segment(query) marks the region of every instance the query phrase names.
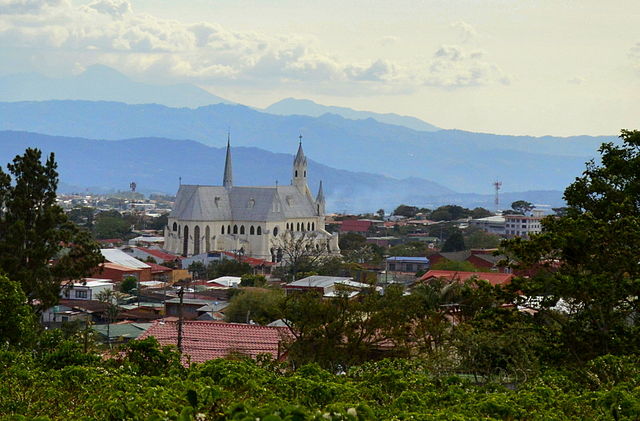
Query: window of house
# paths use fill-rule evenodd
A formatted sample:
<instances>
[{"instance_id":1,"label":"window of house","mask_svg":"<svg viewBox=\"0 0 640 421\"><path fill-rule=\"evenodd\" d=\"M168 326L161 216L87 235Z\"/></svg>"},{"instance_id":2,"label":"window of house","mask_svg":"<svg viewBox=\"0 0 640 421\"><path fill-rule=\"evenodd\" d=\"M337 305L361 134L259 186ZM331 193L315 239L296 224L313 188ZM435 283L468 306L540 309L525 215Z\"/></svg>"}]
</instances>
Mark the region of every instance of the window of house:
<instances>
[{"instance_id":1,"label":"window of house","mask_svg":"<svg viewBox=\"0 0 640 421\"><path fill-rule=\"evenodd\" d=\"M243 224L240 228L240 234L244 235L245 233L245 228Z\"/></svg>"},{"instance_id":2,"label":"window of house","mask_svg":"<svg viewBox=\"0 0 640 421\"><path fill-rule=\"evenodd\" d=\"M174 221L172 228L172 229L174 232L177 231L178 227L177 223L175 222Z\"/></svg>"},{"instance_id":3,"label":"window of house","mask_svg":"<svg viewBox=\"0 0 640 421\"><path fill-rule=\"evenodd\" d=\"M238 234L238 226L236 225L234 225L233 230L233 234Z\"/></svg>"},{"instance_id":4,"label":"window of house","mask_svg":"<svg viewBox=\"0 0 640 421\"><path fill-rule=\"evenodd\" d=\"M250 235L255 235L255 230L254 226L251 226L249 231Z\"/></svg>"},{"instance_id":5,"label":"window of house","mask_svg":"<svg viewBox=\"0 0 640 421\"><path fill-rule=\"evenodd\" d=\"M259 225L257 228L257 235L261 235L262 233L261 227Z\"/></svg>"},{"instance_id":6,"label":"window of house","mask_svg":"<svg viewBox=\"0 0 640 421\"><path fill-rule=\"evenodd\" d=\"M86 290L76 290L75 293L75 298L87 298L88 295Z\"/></svg>"}]
</instances>

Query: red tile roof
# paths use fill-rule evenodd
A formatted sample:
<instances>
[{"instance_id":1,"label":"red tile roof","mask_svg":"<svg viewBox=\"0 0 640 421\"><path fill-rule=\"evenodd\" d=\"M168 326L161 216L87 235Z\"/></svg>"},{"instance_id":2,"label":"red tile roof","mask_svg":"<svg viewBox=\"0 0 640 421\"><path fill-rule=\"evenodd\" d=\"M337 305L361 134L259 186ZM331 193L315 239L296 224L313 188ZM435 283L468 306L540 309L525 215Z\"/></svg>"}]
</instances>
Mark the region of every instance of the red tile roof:
<instances>
[{"instance_id":1,"label":"red tile roof","mask_svg":"<svg viewBox=\"0 0 640 421\"><path fill-rule=\"evenodd\" d=\"M153 263L147 263L150 267L151 265L151 273L153 274L165 272L169 272L173 270L173 269L160 265Z\"/></svg>"},{"instance_id":2,"label":"red tile roof","mask_svg":"<svg viewBox=\"0 0 640 421\"><path fill-rule=\"evenodd\" d=\"M158 258L165 262L167 261L171 261L178 260L182 259L182 256L180 256L168 253L161 250L141 247L137 247L137 249L142 251L148 254Z\"/></svg>"},{"instance_id":3,"label":"red tile roof","mask_svg":"<svg viewBox=\"0 0 640 421\"><path fill-rule=\"evenodd\" d=\"M212 359L225 357L234 353L240 353L255 358L258 354L267 353L277 359L282 357L282 351L281 342L291 337L289 329L285 327L275 327L207 321L183 321L183 352L190 357L191 362L201 363ZM153 335L161 345L172 345L177 346L177 321L165 320L156 322L138 338L143 339Z\"/></svg>"},{"instance_id":4,"label":"red tile roof","mask_svg":"<svg viewBox=\"0 0 640 421\"><path fill-rule=\"evenodd\" d=\"M359 232L367 232L372 225L371 221L351 220L344 220L340 228L340 231Z\"/></svg>"},{"instance_id":5,"label":"red tile roof","mask_svg":"<svg viewBox=\"0 0 640 421\"><path fill-rule=\"evenodd\" d=\"M464 282L474 277L478 279L487 281L492 285L502 285L510 283L514 276L513 274L489 272L472 272L458 271L436 270L429 270L418 280L423 281L435 278L442 278L451 281Z\"/></svg>"},{"instance_id":6,"label":"red tile roof","mask_svg":"<svg viewBox=\"0 0 640 421\"><path fill-rule=\"evenodd\" d=\"M274 263L270 261L263 259L249 257L245 256L241 256L232 252L224 251L220 252L239 261L247 263L251 266L259 266L263 265L267 266L274 265Z\"/></svg>"}]
</instances>

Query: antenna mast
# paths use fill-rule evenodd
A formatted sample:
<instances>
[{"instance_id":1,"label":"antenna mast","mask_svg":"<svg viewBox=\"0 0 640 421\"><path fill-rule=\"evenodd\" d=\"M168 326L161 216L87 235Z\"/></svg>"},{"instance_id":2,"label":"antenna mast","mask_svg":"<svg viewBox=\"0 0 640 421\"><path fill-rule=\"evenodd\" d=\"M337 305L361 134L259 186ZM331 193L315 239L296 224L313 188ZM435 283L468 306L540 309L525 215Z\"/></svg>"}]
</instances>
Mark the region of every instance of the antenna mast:
<instances>
[{"instance_id":1,"label":"antenna mast","mask_svg":"<svg viewBox=\"0 0 640 421\"><path fill-rule=\"evenodd\" d=\"M497 211L498 209L499 211L499 190L501 189L502 183L501 181L496 180L493 184L493 185L495 189L495 196L494 203Z\"/></svg>"}]
</instances>

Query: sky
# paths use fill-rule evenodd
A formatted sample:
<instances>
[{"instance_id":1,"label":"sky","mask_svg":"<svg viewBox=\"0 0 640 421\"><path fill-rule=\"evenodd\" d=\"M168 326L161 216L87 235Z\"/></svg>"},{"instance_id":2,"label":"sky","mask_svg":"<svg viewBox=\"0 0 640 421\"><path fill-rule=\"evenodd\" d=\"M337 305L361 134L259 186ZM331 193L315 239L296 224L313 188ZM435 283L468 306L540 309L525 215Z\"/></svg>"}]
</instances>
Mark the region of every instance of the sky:
<instances>
[{"instance_id":1,"label":"sky","mask_svg":"<svg viewBox=\"0 0 640 421\"><path fill-rule=\"evenodd\" d=\"M286 97L310 99L323 104L415 116L442 128L517 135L613 135L623 128L640 128L640 0L454 0L336 1L286 0L270 1L248 0L0 0L0 76L30 71L59 78L79 73L92 64L108 65L138 81L160 84L190 83L235 102L262 108Z\"/></svg>"}]
</instances>

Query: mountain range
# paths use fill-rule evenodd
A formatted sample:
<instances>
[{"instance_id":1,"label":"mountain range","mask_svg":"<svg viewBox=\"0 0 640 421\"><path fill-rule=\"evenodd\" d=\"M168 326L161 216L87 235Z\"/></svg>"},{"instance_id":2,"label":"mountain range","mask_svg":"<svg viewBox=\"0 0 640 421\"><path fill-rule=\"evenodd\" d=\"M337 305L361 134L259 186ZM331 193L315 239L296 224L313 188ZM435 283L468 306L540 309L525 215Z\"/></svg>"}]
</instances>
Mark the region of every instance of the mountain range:
<instances>
[{"instance_id":1,"label":"mountain range","mask_svg":"<svg viewBox=\"0 0 640 421\"><path fill-rule=\"evenodd\" d=\"M234 146L256 147L278 153L291 153L297 144L298 134L302 133L305 150L310 158L329 166L350 171L374 173L397 179L418 178L434 181L456 192L492 193L492 183L497 179L502 180L504 191L561 190L583 171L585 162L595 156L597 148L603 141L616 140L612 137L592 137L582 136L569 138L508 136L473 133L455 130L442 130L435 132L418 131L395 125L384 124L372 119L354 120L331 114L315 117L295 115L289 116L272 115L239 105L219 104L196 108L173 108L160 105L134 105L110 102L68 101L44 101L40 102L0 102L0 130L28 131L53 135L115 140L140 137L154 137L195 140L211 146L223 146L227 139L227 131L231 126L231 141Z\"/></svg>"},{"instance_id":2,"label":"mountain range","mask_svg":"<svg viewBox=\"0 0 640 421\"><path fill-rule=\"evenodd\" d=\"M194 141L157 138L142 138L111 141L45 135L26 132L0 131L0 162L9 162L28 147L40 148L44 154L55 152L63 192L107 192L128 189L129 183L135 181L140 192L175 194L181 179L184 184L221 185L226 149L210 147ZM427 180L413 178L398 180L380 175L335 169L309 159L309 185L314 195L322 179L329 210L357 212L374 211L381 207L389 210L402 203L417 204L430 207L453 203L474 207L481 206L492 208L493 195L458 194L445 187ZM235 183L239 185L270 185L290 183L293 154L279 154L251 147L233 147L232 152ZM563 202L558 191L506 193L503 198L505 204L521 199L558 206Z\"/></svg>"},{"instance_id":3,"label":"mountain range","mask_svg":"<svg viewBox=\"0 0 640 421\"><path fill-rule=\"evenodd\" d=\"M121 73L107 66L101 65L92 65L78 75L62 78L51 78L35 73L26 73L0 76L0 100L5 101L79 100L104 101L115 101L133 104L143 104L156 103L174 107L197 107L205 105L221 103L232 103L192 84L162 85L153 85L134 81Z\"/></svg>"},{"instance_id":4,"label":"mountain range","mask_svg":"<svg viewBox=\"0 0 640 421\"><path fill-rule=\"evenodd\" d=\"M278 115L304 115L314 117L319 117L326 114L333 114L338 115L347 119L355 120L372 119L382 123L397 125L420 131L437 131L441 129L431 124L417 118L390 113L383 114L365 111L359 111L344 107L328 106L322 105L307 99L286 98L271 105L263 110L265 112Z\"/></svg>"}]
</instances>

